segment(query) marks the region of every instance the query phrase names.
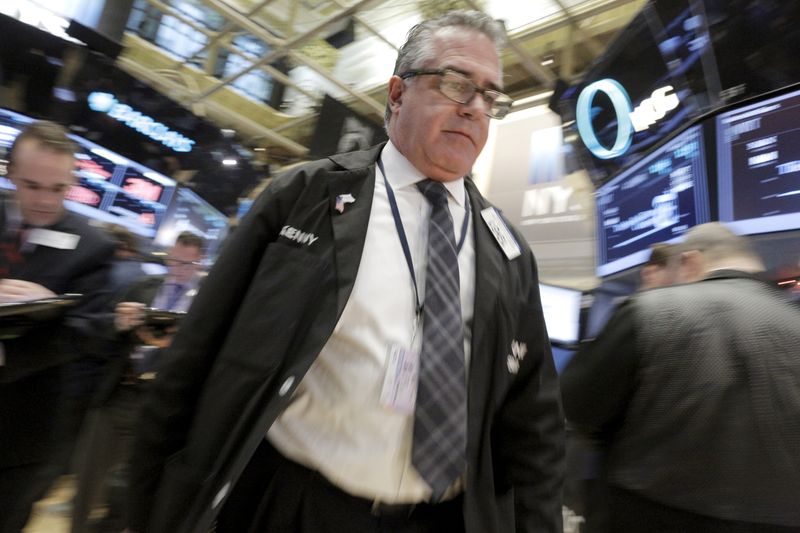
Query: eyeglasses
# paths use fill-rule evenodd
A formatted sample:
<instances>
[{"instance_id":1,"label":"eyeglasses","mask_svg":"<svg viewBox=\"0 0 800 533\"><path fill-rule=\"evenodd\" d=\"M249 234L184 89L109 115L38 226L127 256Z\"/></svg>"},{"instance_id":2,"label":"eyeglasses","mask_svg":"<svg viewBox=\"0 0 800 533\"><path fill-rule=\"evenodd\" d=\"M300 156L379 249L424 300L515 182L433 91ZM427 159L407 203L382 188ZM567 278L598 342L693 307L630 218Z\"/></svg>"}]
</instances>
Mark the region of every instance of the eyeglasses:
<instances>
[{"instance_id":1,"label":"eyeglasses","mask_svg":"<svg viewBox=\"0 0 800 533\"><path fill-rule=\"evenodd\" d=\"M171 258L166 258L165 263L169 266L179 267L194 266L200 266L202 262L196 261L183 261Z\"/></svg>"},{"instance_id":2,"label":"eyeglasses","mask_svg":"<svg viewBox=\"0 0 800 533\"><path fill-rule=\"evenodd\" d=\"M476 93L480 94L490 110L484 113L491 118L500 119L504 118L509 111L513 101L509 96L496 90L478 87L474 82L464 75L451 69L439 69L437 70L411 70L401 74L400 78L405 80L417 76L431 75L440 76L438 88L441 93L449 99L460 104L467 104L471 102Z\"/></svg>"}]
</instances>

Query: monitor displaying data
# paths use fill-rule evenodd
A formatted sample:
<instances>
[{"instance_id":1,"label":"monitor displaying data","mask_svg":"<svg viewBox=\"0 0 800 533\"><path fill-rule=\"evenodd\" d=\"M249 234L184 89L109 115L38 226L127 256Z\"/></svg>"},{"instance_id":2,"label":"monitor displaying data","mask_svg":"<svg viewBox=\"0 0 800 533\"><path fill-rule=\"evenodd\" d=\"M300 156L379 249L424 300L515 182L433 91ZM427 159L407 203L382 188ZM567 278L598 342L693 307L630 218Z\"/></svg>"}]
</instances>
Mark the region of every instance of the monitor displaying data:
<instances>
[{"instance_id":1,"label":"monitor displaying data","mask_svg":"<svg viewBox=\"0 0 800 533\"><path fill-rule=\"evenodd\" d=\"M171 246L179 234L184 231L189 231L203 238L205 242L205 254L208 260L213 259L228 231L228 218L193 191L185 187L179 187L164 220L154 240L156 244L166 247Z\"/></svg>"},{"instance_id":2,"label":"monitor displaying data","mask_svg":"<svg viewBox=\"0 0 800 533\"><path fill-rule=\"evenodd\" d=\"M598 276L607 276L644 263L649 255L649 246L654 243L676 241L691 227L710 220L703 130L701 124L689 128L599 188L596 193L598 217L598 251L597 272Z\"/></svg>"},{"instance_id":3,"label":"monitor displaying data","mask_svg":"<svg viewBox=\"0 0 800 533\"><path fill-rule=\"evenodd\" d=\"M580 318L582 295L582 291L553 285L541 284L539 286L543 313L550 340L555 343L569 345L577 344L580 339Z\"/></svg>"},{"instance_id":4,"label":"monitor displaying data","mask_svg":"<svg viewBox=\"0 0 800 533\"><path fill-rule=\"evenodd\" d=\"M800 90L786 94L720 114L717 118L717 145L719 192L719 219L741 235L800 229Z\"/></svg>"},{"instance_id":5,"label":"monitor displaying data","mask_svg":"<svg viewBox=\"0 0 800 533\"><path fill-rule=\"evenodd\" d=\"M154 237L167 212L176 184L174 180L82 137L70 135L77 145L79 150L75 153L77 181L66 194L65 207L87 217L123 226L137 234L149 238ZM25 126L34 120L28 117L0 108L0 188L12 189L13 185L6 176L8 152L15 138Z\"/></svg>"}]
</instances>

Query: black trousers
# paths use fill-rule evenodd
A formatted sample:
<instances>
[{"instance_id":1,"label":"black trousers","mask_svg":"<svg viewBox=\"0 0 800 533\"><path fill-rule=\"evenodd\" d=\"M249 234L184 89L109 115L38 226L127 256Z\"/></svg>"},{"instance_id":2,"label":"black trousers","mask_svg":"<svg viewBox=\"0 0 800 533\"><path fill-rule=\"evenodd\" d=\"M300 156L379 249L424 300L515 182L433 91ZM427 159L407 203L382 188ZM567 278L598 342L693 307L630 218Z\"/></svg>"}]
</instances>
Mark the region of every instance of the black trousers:
<instances>
[{"instance_id":1,"label":"black trousers","mask_svg":"<svg viewBox=\"0 0 800 533\"><path fill-rule=\"evenodd\" d=\"M0 468L0 533L19 533L25 526L30 516L33 504L43 497L52 482L52 470L50 462L43 462L12 467Z\"/></svg>"},{"instance_id":2,"label":"black trousers","mask_svg":"<svg viewBox=\"0 0 800 533\"><path fill-rule=\"evenodd\" d=\"M790 527L725 520L698 514L667 506L640 496L632 492L613 486L608 486L610 513L610 532L641 533L800 533L800 527Z\"/></svg>"},{"instance_id":3,"label":"black trousers","mask_svg":"<svg viewBox=\"0 0 800 533\"><path fill-rule=\"evenodd\" d=\"M439 504L424 504L416 506L388 506L374 509L371 501L350 495L337 488L318 473L283 457L265 440L254 456L219 515L216 526L216 533L342 533L346 532L375 533L464 533L463 498L459 497Z\"/></svg>"}]
</instances>

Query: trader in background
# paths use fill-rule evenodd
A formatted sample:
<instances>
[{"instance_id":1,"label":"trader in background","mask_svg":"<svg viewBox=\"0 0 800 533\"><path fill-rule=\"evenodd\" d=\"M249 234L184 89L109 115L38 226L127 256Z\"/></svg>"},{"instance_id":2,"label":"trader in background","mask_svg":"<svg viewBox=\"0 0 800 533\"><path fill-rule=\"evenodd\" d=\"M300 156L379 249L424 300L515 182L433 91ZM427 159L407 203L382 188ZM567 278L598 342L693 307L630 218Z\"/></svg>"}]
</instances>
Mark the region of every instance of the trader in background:
<instances>
[{"instance_id":1,"label":"trader in background","mask_svg":"<svg viewBox=\"0 0 800 533\"><path fill-rule=\"evenodd\" d=\"M526 242L479 193L468 175L486 140L490 118L503 118L512 102L505 94L498 51L505 37L502 25L481 13L455 11L412 28L390 79L386 122L390 143L313 162L277 179L261 196L228 241L173 342L145 403L132 458L132 530L153 532L204 531L213 525L218 532L266 531L304 533L379 531L501 533L560 532L563 471L563 418L555 372L540 304L536 264Z\"/></svg>"},{"instance_id":2,"label":"trader in background","mask_svg":"<svg viewBox=\"0 0 800 533\"><path fill-rule=\"evenodd\" d=\"M644 290L672 285L676 282L680 263L678 249L677 245L666 243L657 243L650 246L650 255L648 261L641 267L640 274L640 283L639 290Z\"/></svg>"},{"instance_id":3,"label":"trader in background","mask_svg":"<svg viewBox=\"0 0 800 533\"><path fill-rule=\"evenodd\" d=\"M92 530L120 531L125 528L124 499L117 497L127 485L127 473L131 442L139 412L143 391L154 376L159 360L170 343L179 322L147 323L146 308L177 313L186 313L197 291L204 245L203 239L190 232L186 231L179 234L165 261L169 271L164 275L143 277L118 296L119 300L111 317L104 351L109 359L108 367L93 400L93 405L83 429L81 441L84 447L77 462L77 488L73 503L71 533L81 533ZM108 511L99 522L92 524L89 520L92 510L105 507ZM118 488L115 494L108 491L110 487Z\"/></svg>"},{"instance_id":4,"label":"trader in background","mask_svg":"<svg viewBox=\"0 0 800 533\"><path fill-rule=\"evenodd\" d=\"M9 154L8 177L16 188L13 193L3 196L0 205L0 302L13 302L46 298L65 293L83 294L80 303L63 318L42 321L21 335L3 339L0 352L0 532L19 532L26 523L32 504L41 497L58 472L51 463L55 451L57 418L62 408L66 364L81 354L86 336L93 333L92 319L101 305L114 247L100 230L90 227L85 219L65 210L64 197L74 182L74 154L76 147L62 127L50 122L36 122L25 128L15 140Z\"/></svg>"},{"instance_id":5,"label":"trader in background","mask_svg":"<svg viewBox=\"0 0 800 533\"><path fill-rule=\"evenodd\" d=\"M572 425L604 443L607 453L605 469L609 485L610 531L639 532L797 532L800 527L800 379L800 311L777 289L757 276L764 266L747 241L716 222L692 228L680 248L679 285L640 292L613 319L589 349L578 354L561 376L565 410Z\"/></svg>"}]
</instances>

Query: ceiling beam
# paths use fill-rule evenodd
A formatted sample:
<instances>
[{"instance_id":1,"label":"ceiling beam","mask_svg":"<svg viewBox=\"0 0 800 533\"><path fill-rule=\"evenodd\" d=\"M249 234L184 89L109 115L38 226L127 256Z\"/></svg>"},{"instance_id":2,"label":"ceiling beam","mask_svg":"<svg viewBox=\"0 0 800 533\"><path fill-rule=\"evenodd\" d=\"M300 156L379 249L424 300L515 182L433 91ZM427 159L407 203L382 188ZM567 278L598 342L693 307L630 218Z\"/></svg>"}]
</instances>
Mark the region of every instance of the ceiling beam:
<instances>
[{"instance_id":1,"label":"ceiling beam","mask_svg":"<svg viewBox=\"0 0 800 533\"><path fill-rule=\"evenodd\" d=\"M188 58L185 62L189 62L201 55L204 52L210 49L218 43L222 39L236 29L236 25L229 21L226 22L222 29L213 36L203 47ZM251 9L244 15L249 18L275 0L262 0L261 2ZM177 68L184 64L184 62L178 62L173 68Z\"/></svg>"},{"instance_id":2,"label":"ceiling beam","mask_svg":"<svg viewBox=\"0 0 800 533\"><path fill-rule=\"evenodd\" d=\"M558 5L566 17L578 38L578 41L584 46L595 56L600 55L603 51L603 46L593 37L583 30L576 19L572 15L568 7L564 4L563 0L554 0Z\"/></svg>"},{"instance_id":3,"label":"ceiling beam","mask_svg":"<svg viewBox=\"0 0 800 533\"><path fill-rule=\"evenodd\" d=\"M221 32L215 33L182 14L170 6L158 0L146 0L152 5L164 13L175 18L209 37L209 42L203 47L186 60L174 63L173 69L187 68L191 60L218 43L229 52L244 58L251 62L256 60L222 39L227 35L231 34L237 25L228 22ZM258 67L283 84L291 87L313 100L319 100L319 96L310 92L296 83L283 73L270 65L265 64ZM248 16L275 0L263 0Z\"/></svg>"},{"instance_id":4,"label":"ceiling beam","mask_svg":"<svg viewBox=\"0 0 800 533\"><path fill-rule=\"evenodd\" d=\"M307 65L325 77L332 76L314 62L303 55L293 51L294 48L317 36L329 27L334 25L344 18L351 16L368 5L382 0L360 0L346 9L323 21L311 29L288 40L282 40L271 34L267 29L248 19L225 2L221 0L202 0L208 5L215 9L228 19L246 29L275 48L275 49L247 67L223 79L218 83L207 88L194 98L198 101L204 99L249 72L266 64L271 63L284 56L291 54L293 58ZM353 97L363 102L378 113L382 113L383 107L376 101L367 95L348 86L341 82L334 82Z\"/></svg>"},{"instance_id":5,"label":"ceiling beam","mask_svg":"<svg viewBox=\"0 0 800 533\"><path fill-rule=\"evenodd\" d=\"M555 83L556 77L551 71L541 66L538 62L531 59L523 48L508 36L506 46L516 54L522 67L530 74L541 83L549 87ZM481 7L473 0L464 0L473 10L482 11Z\"/></svg>"},{"instance_id":6,"label":"ceiling beam","mask_svg":"<svg viewBox=\"0 0 800 533\"><path fill-rule=\"evenodd\" d=\"M373 26L362 17L355 13L353 17L356 22L365 27L370 33L371 33L393 49L393 50L398 51L398 47L382 35L379 30ZM341 0L333 0L339 7L343 8L347 7L347 4Z\"/></svg>"},{"instance_id":7,"label":"ceiling beam","mask_svg":"<svg viewBox=\"0 0 800 533\"><path fill-rule=\"evenodd\" d=\"M217 123L235 125L236 129L242 132L246 132L250 137L264 138L275 144L284 148L291 153L298 156L305 156L308 152L307 148L296 142L275 132L263 125L213 100L204 102L210 119ZM153 86L168 94L182 95L184 99L192 94L190 89L180 83L173 80L162 71L154 71L128 58L120 56L117 60L117 65L138 79L146 80Z\"/></svg>"}]
</instances>

